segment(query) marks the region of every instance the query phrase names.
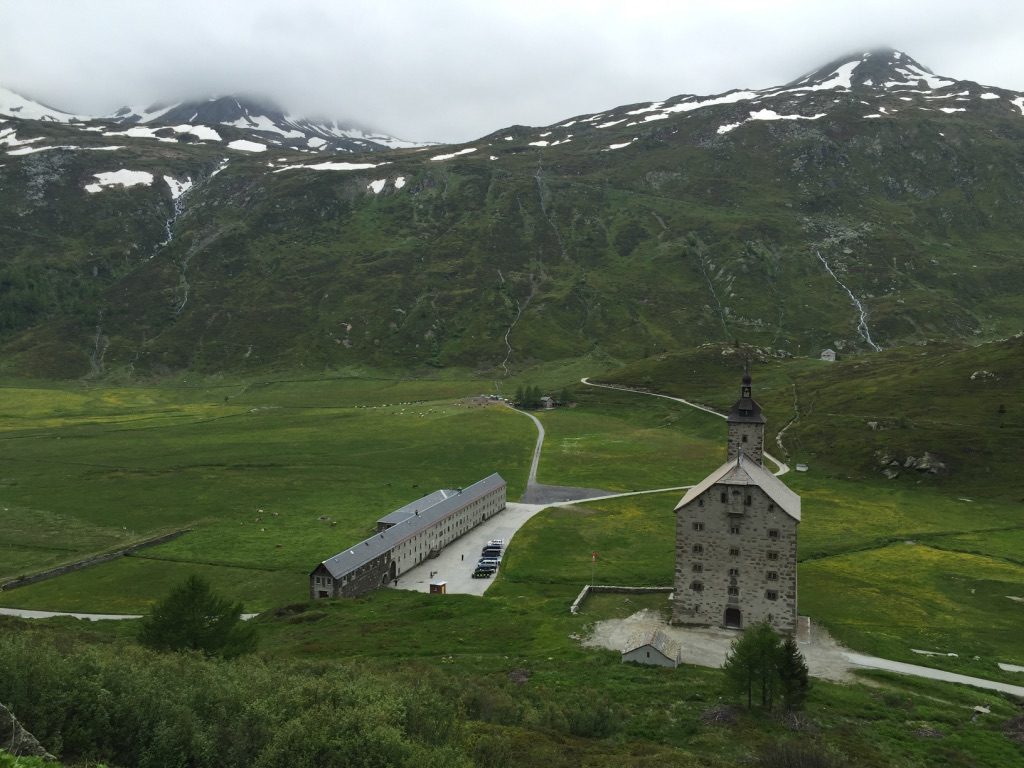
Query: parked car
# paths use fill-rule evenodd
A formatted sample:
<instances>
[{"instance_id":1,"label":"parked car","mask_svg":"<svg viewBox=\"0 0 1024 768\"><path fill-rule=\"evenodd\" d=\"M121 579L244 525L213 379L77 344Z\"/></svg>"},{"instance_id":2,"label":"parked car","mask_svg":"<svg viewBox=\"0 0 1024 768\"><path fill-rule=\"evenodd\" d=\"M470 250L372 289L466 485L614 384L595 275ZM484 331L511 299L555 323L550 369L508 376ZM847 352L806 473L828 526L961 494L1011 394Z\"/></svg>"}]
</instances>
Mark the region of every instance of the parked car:
<instances>
[{"instance_id":1,"label":"parked car","mask_svg":"<svg viewBox=\"0 0 1024 768\"><path fill-rule=\"evenodd\" d=\"M481 556L487 556L500 557L503 551L499 548L493 547L484 547L481 552Z\"/></svg>"},{"instance_id":2,"label":"parked car","mask_svg":"<svg viewBox=\"0 0 1024 768\"><path fill-rule=\"evenodd\" d=\"M474 570L472 574L472 578L490 578L496 572L494 568L479 566Z\"/></svg>"},{"instance_id":3,"label":"parked car","mask_svg":"<svg viewBox=\"0 0 1024 768\"><path fill-rule=\"evenodd\" d=\"M481 558L478 562L477 567L491 567L495 569L499 566L499 561L493 558Z\"/></svg>"},{"instance_id":4,"label":"parked car","mask_svg":"<svg viewBox=\"0 0 1024 768\"><path fill-rule=\"evenodd\" d=\"M489 540L486 546L490 547L493 546L500 548L504 546L504 539L493 539Z\"/></svg>"}]
</instances>

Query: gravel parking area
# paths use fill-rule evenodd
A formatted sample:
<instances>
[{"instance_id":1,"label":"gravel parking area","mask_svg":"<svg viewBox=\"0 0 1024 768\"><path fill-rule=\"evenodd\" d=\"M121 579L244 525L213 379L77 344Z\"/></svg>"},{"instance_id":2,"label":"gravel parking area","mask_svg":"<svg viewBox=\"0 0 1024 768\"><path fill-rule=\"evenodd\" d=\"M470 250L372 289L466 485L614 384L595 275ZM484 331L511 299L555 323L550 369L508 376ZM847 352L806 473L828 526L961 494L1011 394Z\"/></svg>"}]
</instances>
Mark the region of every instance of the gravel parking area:
<instances>
[{"instance_id":1,"label":"gravel parking area","mask_svg":"<svg viewBox=\"0 0 1024 768\"><path fill-rule=\"evenodd\" d=\"M391 588L428 592L431 580L443 580L447 582L447 593L452 594L483 595L492 582L490 578L473 579L471 575L480 556L481 549L490 539L503 539L507 548L518 529L533 516L545 508L543 504L529 504L509 502L504 510L445 547L437 558L429 559L400 576L397 587L391 584Z\"/></svg>"}]
</instances>

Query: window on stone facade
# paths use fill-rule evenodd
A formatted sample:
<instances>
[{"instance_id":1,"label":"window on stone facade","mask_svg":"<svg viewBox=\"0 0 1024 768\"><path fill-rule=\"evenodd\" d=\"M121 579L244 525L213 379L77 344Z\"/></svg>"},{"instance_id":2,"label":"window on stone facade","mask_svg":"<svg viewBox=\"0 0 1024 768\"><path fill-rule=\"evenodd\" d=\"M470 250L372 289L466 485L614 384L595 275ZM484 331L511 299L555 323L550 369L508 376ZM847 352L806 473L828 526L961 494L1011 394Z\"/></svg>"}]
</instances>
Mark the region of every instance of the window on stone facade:
<instances>
[{"instance_id":1,"label":"window on stone facade","mask_svg":"<svg viewBox=\"0 0 1024 768\"><path fill-rule=\"evenodd\" d=\"M727 492L723 491L720 496L720 501L723 503L727 503L728 499Z\"/></svg>"},{"instance_id":2,"label":"window on stone facade","mask_svg":"<svg viewBox=\"0 0 1024 768\"><path fill-rule=\"evenodd\" d=\"M315 579L315 584L319 584L318 585L322 583L321 578L320 576L316 576Z\"/></svg>"},{"instance_id":3,"label":"window on stone facade","mask_svg":"<svg viewBox=\"0 0 1024 768\"><path fill-rule=\"evenodd\" d=\"M728 596L739 596L739 588L735 586L729 586L728 589Z\"/></svg>"},{"instance_id":4,"label":"window on stone facade","mask_svg":"<svg viewBox=\"0 0 1024 768\"><path fill-rule=\"evenodd\" d=\"M704 530L704 523L702 522L693 522L692 527L694 531L700 531Z\"/></svg>"},{"instance_id":5,"label":"window on stone facade","mask_svg":"<svg viewBox=\"0 0 1024 768\"><path fill-rule=\"evenodd\" d=\"M730 534L732 534L737 535L741 533L740 526L736 525L731 525L730 528Z\"/></svg>"},{"instance_id":6,"label":"window on stone facade","mask_svg":"<svg viewBox=\"0 0 1024 768\"><path fill-rule=\"evenodd\" d=\"M748 435L744 434L743 436L742 434L742 441L743 443L747 443L748 441Z\"/></svg>"},{"instance_id":7,"label":"window on stone facade","mask_svg":"<svg viewBox=\"0 0 1024 768\"><path fill-rule=\"evenodd\" d=\"M739 569L737 568L730 568L729 571L729 576L732 577L738 577L739 575Z\"/></svg>"},{"instance_id":8,"label":"window on stone facade","mask_svg":"<svg viewBox=\"0 0 1024 768\"><path fill-rule=\"evenodd\" d=\"M692 554L698 555L703 553L703 546L700 544L694 544L692 548Z\"/></svg>"},{"instance_id":9,"label":"window on stone facade","mask_svg":"<svg viewBox=\"0 0 1024 768\"><path fill-rule=\"evenodd\" d=\"M777 581L779 577L777 572L773 571L768 571L766 574L766 579L772 581Z\"/></svg>"},{"instance_id":10,"label":"window on stone facade","mask_svg":"<svg viewBox=\"0 0 1024 768\"><path fill-rule=\"evenodd\" d=\"M703 498L699 498L701 499L698 499L698 505L699 507L703 507L704 506L704 502Z\"/></svg>"},{"instance_id":11,"label":"window on stone facade","mask_svg":"<svg viewBox=\"0 0 1024 768\"><path fill-rule=\"evenodd\" d=\"M768 529L768 537L771 539L776 539L776 540L780 538L780 533L778 529Z\"/></svg>"},{"instance_id":12,"label":"window on stone facade","mask_svg":"<svg viewBox=\"0 0 1024 768\"><path fill-rule=\"evenodd\" d=\"M768 510L769 512L774 511L775 507L774 503L769 503L768 508Z\"/></svg>"},{"instance_id":13,"label":"window on stone facade","mask_svg":"<svg viewBox=\"0 0 1024 768\"><path fill-rule=\"evenodd\" d=\"M750 494L746 494L744 502L745 506L751 506L752 504L752 497Z\"/></svg>"},{"instance_id":14,"label":"window on stone facade","mask_svg":"<svg viewBox=\"0 0 1024 768\"><path fill-rule=\"evenodd\" d=\"M778 599L778 592L775 590L766 590L765 595L766 599L774 601Z\"/></svg>"},{"instance_id":15,"label":"window on stone facade","mask_svg":"<svg viewBox=\"0 0 1024 768\"><path fill-rule=\"evenodd\" d=\"M730 548L729 552L730 556L734 557L738 557L740 554L740 549L738 548Z\"/></svg>"},{"instance_id":16,"label":"window on stone facade","mask_svg":"<svg viewBox=\"0 0 1024 768\"><path fill-rule=\"evenodd\" d=\"M699 592L703 591L703 583L700 581L694 581L690 583L690 588L692 591Z\"/></svg>"},{"instance_id":17,"label":"window on stone facade","mask_svg":"<svg viewBox=\"0 0 1024 768\"><path fill-rule=\"evenodd\" d=\"M773 561L779 559L779 553L774 551L768 551L766 554L767 559Z\"/></svg>"},{"instance_id":18,"label":"window on stone facade","mask_svg":"<svg viewBox=\"0 0 1024 768\"><path fill-rule=\"evenodd\" d=\"M692 571L695 573L702 573L703 569L702 563L694 563L692 566Z\"/></svg>"}]
</instances>

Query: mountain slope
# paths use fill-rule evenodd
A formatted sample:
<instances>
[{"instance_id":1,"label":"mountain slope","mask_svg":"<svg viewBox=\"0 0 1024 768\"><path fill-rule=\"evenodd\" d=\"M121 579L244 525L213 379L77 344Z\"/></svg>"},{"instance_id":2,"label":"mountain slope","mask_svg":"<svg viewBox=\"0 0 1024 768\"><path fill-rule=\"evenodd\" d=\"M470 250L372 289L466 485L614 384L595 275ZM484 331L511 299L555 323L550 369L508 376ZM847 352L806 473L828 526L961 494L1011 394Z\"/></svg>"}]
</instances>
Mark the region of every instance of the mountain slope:
<instances>
[{"instance_id":1,"label":"mountain slope","mask_svg":"<svg viewBox=\"0 0 1024 768\"><path fill-rule=\"evenodd\" d=\"M1024 266L1017 247L1024 230L1024 96L932 74L902 53L877 51L842 59L785 86L702 97L688 95L567 119L547 128L512 127L462 146L315 158L269 146L260 154L224 151L222 142L167 137L161 142L55 125L14 120L0 127L23 142L0 159L0 246L13 256L0 297L8 369L50 375L190 369L215 371L362 363L407 369L425 365L462 365L494 369L594 352L626 360L713 340L750 342L787 354L816 356L823 347L862 352L934 338L984 339L1009 335L1024 327ZM86 192L97 174L123 170L151 174L153 182ZM176 201L163 175L195 185ZM58 148L88 136L92 150Z\"/></svg>"},{"instance_id":2,"label":"mountain slope","mask_svg":"<svg viewBox=\"0 0 1024 768\"><path fill-rule=\"evenodd\" d=\"M234 97L221 97L198 101L183 102L168 106L156 105L143 109L123 108L109 117L119 123L170 126L183 125L230 126L249 134L254 139L293 149L314 149L320 151L368 152L382 149L421 146L419 142L409 142L353 125L330 120L320 121L288 115L278 106L258 99Z\"/></svg>"}]
</instances>

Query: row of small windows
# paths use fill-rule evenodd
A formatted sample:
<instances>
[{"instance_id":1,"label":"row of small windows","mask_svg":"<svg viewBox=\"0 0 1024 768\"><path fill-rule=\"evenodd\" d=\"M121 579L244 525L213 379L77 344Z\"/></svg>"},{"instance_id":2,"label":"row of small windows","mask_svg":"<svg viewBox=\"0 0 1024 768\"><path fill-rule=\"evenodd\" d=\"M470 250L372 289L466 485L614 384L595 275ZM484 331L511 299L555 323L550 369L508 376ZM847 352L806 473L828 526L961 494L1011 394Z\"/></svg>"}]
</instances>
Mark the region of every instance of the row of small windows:
<instances>
[{"instance_id":1,"label":"row of small windows","mask_svg":"<svg viewBox=\"0 0 1024 768\"><path fill-rule=\"evenodd\" d=\"M702 555L704 552L704 546L698 543L692 545L692 553L695 555ZM765 553L768 560L775 561L779 559L779 553L776 551L769 551ZM729 555L732 557L738 557L740 554L740 549L735 547L729 549Z\"/></svg>"},{"instance_id":2,"label":"row of small windows","mask_svg":"<svg viewBox=\"0 0 1024 768\"><path fill-rule=\"evenodd\" d=\"M692 524L692 529L699 532L705 530L705 523L701 521L694 521ZM769 529L767 533L769 539L774 539L776 540L780 538L780 531L777 529ZM730 534L741 534L741 526L737 525L730 525Z\"/></svg>"},{"instance_id":3,"label":"row of small windows","mask_svg":"<svg viewBox=\"0 0 1024 768\"><path fill-rule=\"evenodd\" d=\"M764 578L769 581L776 581L780 578L778 572L774 571L767 571ZM703 563L692 563L692 573L703 573ZM731 577L739 577L739 568L730 568L727 574Z\"/></svg>"},{"instance_id":4,"label":"row of small windows","mask_svg":"<svg viewBox=\"0 0 1024 768\"><path fill-rule=\"evenodd\" d=\"M750 494L746 494L744 498L744 506L752 506L752 497ZM720 493L720 501L723 503L728 503L728 494L725 490ZM774 511L775 507L774 503L768 503L768 512ZM698 498L698 507L704 507L704 502L703 498Z\"/></svg>"},{"instance_id":5,"label":"row of small windows","mask_svg":"<svg viewBox=\"0 0 1024 768\"><path fill-rule=\"evenodd\" d=\"M765 599L773 601L778 599L778 590L766 590L764 594ZM690 589L695 592L702 592L704 588L702 581L693 581L690 585ZM728 588L728 596L739 597L739 591L738 587L732 586Z\"/></svg>"}]
</instances>

